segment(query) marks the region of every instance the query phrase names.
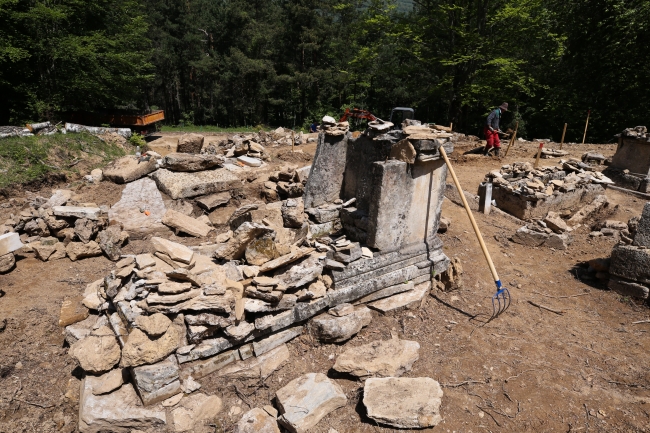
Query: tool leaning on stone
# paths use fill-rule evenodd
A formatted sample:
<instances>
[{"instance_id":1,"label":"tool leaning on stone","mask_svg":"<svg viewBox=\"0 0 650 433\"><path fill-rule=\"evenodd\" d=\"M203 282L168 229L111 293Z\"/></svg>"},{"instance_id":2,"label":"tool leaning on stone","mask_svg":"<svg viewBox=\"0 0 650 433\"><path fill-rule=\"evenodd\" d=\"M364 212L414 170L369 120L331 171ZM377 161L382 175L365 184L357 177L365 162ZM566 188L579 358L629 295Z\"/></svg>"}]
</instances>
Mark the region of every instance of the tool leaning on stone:
<instances>
[{"instance_id":1,"label":"tool leaning on stone","mask_svg":"<svg viewBox=\"0 0 650 433\"><path fill-rule=\"evenodd\" d=\"M511 303L511 297L508 289L503 287L493 262L485 244L480 231L473 216L472 212L465 198L464 194L459 194L469 218L489 267L494 279L497 289L496 293L492 297L493 312L488 322L503 314L507 310ZM440 145L440 153L446 163L458 191L463 191L458 179L443 147Z\"/></svg>"}]
</instances>

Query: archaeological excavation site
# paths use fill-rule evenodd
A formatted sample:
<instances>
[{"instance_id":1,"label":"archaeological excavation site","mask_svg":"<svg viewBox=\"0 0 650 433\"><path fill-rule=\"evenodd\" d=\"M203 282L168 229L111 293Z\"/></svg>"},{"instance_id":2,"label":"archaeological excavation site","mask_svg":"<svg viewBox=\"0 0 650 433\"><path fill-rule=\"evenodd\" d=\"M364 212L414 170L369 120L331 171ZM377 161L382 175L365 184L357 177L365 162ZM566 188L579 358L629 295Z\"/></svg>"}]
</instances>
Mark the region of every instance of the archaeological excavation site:
<instances>
[{"instance_id":1,"label":"archaeological excavation site","mask_svg":"<svg viewBox=\"0 0 650 433\"><path fill-rule=\"evenodd\" d=\"M66 125L66 136L92 136L121 148L124 155L91 165L75 163L75 172L1 190L0 207L0 432L156 433L161 432L238 433L466 432L646 431L650 422L650 377L647 333L650 326L650 138L645 127L629 128L616 136L617 144L571 144L510 139L500 156L482 156L483 141L442 126L409 119L398 125L377 119L360 129L326 116L315 133L295 134L282 128L254 133L154 133L142 149L131 146L123 130Z\"/></svg>"}]
</instances>

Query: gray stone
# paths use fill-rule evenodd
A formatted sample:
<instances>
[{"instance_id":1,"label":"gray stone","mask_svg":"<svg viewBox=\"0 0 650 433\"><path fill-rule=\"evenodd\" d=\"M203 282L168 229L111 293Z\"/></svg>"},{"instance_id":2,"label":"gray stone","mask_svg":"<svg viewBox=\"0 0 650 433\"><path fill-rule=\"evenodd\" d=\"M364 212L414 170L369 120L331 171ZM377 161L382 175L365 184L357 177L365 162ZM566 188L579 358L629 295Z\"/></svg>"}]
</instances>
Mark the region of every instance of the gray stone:
<instances>
[{"instance_id":1,"label":"gray stone","mask_svg":"<svg viewBox=\"0 0 650 433\"><path fill-rule=\"evenodd\" d=\"M287 290L300 287L313 281L321 275L324 267L317 257L311 256L294 265L289 270L275 275L275 276Z\"/></svg>"},{"instance_id":2,"label":"gray stone","mask_svg":"<svg viewBox=\"0 0 650 433\"><path fill-rule=\"evenodd\" d=\"M99 245L95 241L91 241L85 244L81 242L70 242L66 247L66 252L70 260L74 261L85 258L91 257L102 256L102 251Z\"/></svg>"},{"instance_id":3,"label":"gray stone","mask_svg":"<svg viewBox=\"0 0 650 433\"><path fill-rule=\"evenodd\" d=\"M608 288L615 291L620 294L624 296L628 296L636 298L644 299L648 299L650 291L650 287L631 281L630 281L614 276L609 279Z\"/></svg>"},{"instance_id":4,"label":"gray stone","mask_svg":"<svg viewBox=\"0 0 650 433\"><path fill-rule=\"evenodd\" d=\"M616 245L612 252L611 261L610 274L626 279L646 284L650 284L650 249L646 249L628 245Z\"/></svg>"},{"instance_id":5,"label":"gray stone","mask_svg":"<svg viewBox=\"0 0 650 433\"><path fill-rule=\"evenodd\" d=\"M315 250L312 248L302 248L300 249L295 249L290 253L277 258L264 264L259 268L259 272L262 273L268 272L277 269L294 262L300 259L313 252Z\"/></svg>"},{"instance_id":6,"label":"gray stone","mask_svg":"<svg viewBox=\"0 0 650 433\"><path fill-rule=\"evenodd\" d=\"M212 433L215 427L211 427L205 424L214 423L223 406L220 398L216 396L208 396L202 393L199 393L183 398L171 412L171 420L170 424L172 424L175 432Z\"/></svg>"},{"instance_id":7,"label":"gray stone","mask_svg":"<svg viewBox=\"0 0 650 433\"><path fill-rule=\"evenodd\" d=\"M289 199L285 201L284 200L281 210L283 222L284 227L293 228L301 228L305 220L304 213L304 207L302 199Z\"/></svg>"},{"instance_id":8,"label":"gray stone","mask_svg":"<svg viewBox=\"0 0 650 433\"><path fill-rule=\"evenodd\" d=\"M76 323L66 326L64 333L66 342L71 346L76 342L80 340L89 336L92 331L95 324L98 320L98 317L95 315L90 315L85 319Z\"/></svg>"},{"instance_id":9,"label":"gray stone","mask_svg":"<svg viewBox=\"0 0 650 433\"><path fill-rule=\"evenodd\" d=\"M324 208L326 209L314 208L307 209L304 211L311 216L313 220L320 224L329 222L340 218L340 209L334 205L332 208Z\"/></svg>"},{"instance_id":10,"label":"gray stone","mask_svg":"<svg viewBox=\"0 0 650 433\"><path fill-rule=\"evenodd\" d=\"M549 238L549 235L545 233L534 231L523 225L512 237L513 242L523 245L531 247L535 247L540 246L546 242Z\"/></svg>"},{"instance_id":11,"label":"gray stone","mask_svg":"<svg viewBox=\"0 0 650 433\"><path fill-rule=\"evenodd\" d=\"M352 313L339 317L326 313L320 315L313 319L312 324L314 328L314 333L319 340L330 343L338 343L346 341L358 333L363 327L368 325L372 320L372 313L370 309L362 306L355 309Z\"/></svg>"},{"instance_id":12,"label":"gray stone","mask_svg":"<svg viewBox=\"0 0 650 433\"><path fill-rule=\"evenodd\" d=\"M15 264L15 257L13 253L9 253L4 255L0 256L0 273L4 273L8 272L14 268Z\"/></svg>"},{"instance_id":13,"label":"gray stone","mask_svg":"<svg viewBox=\"0 0 650 433\"><path fill-rule=\"evenodd\" d=\"M124 383L124 371L121 369L114 369L103 375L99 377L100 383L92 389L93 394L98 395L106 394L112 392L117 389L121 387Z\"/></svg>"},{"instance_id":14,"label":"gray stone","mask_svg":"<svg viewBox=\"0 0 650 433\"><path fill-rule=\"evenodd\" d=\"M410 291L414 289L414 284L412 280L407 283L403 283L388 287L377 291L373 293L358 300L357 303L365 303L370 302L388 297L394 295L401 293Z\"/></svg>"},{"instance_id":15,"label":"gray stone","mask_svg":"<svg viewBox=\"0 0 650 433\"><path fill-rule=\"evenodd\" d=\"M153 180L146 178L127 184L122 193L120 200L109 209L108 216L111 224L119 224L134 239L142 239L152 234L161 233L169 233L169 229L162 223L162 219L166 212L166 208L161 194Z\"/></svg>"},{"instance_id":16,"label":"gray stone","mask_svg":"<svg viewBox=\"0 0 650 433\"><path fill-rule=\"evenodd\" d=\"M236 362L227 366L215 373L216 377L221 377L245 379L259 379L264 380L285 363L290 358L290 354L286 344L284 344L260 356L252 357L245 360Z\"/></svg>"},{"instance_id":17,"label":"gray stone","mask_svg":"<svg viewBox=\"0 0 650 433\"><path fill-rule=\"evenodd\" d=\"M351 304L347 303L343 303L333 307L328 310L328 314L338 317L343 317L351 314L355 312L356 311L355 307Z\"/></svg>"},{"instance_id":18,"label":"gray stone","mask_svg":"<svg viewBox=\"0 0 650 433\"><path fill-rule=\"evenodd\" d=\"M295 177L296 177L298 182L302 182L303 183L307 181L310 175L311 170L312 166L311 165L296 169L295 173L296 173Z\"/></svg>"},{"instance_id":19,"label":"gray stone","mask_svg":"<svg viewBox=\"0 0 650 433\"><path fill-rule=\"evenodd\" d=\"M424 428L436 426L443 419L440 415L440 408L443 392L438 382L430 378L392 378L371 378L365 381L363 403L366 408L368 417L378 423L398 428Z\"/></svg>"},{"instance_id":20,"label":"gray stone","mask_svg":"<svg viewBox=\"0 0 650 433\"><path fill-rule=\"evenodd\" d=\"M178 140L177 149L176 149L178 153L183 153L198 154L200 153L204 143L204 136L198 134L192 133L181 135Z\"/></svg>"},{"instance_id":21,"label":"gray stone","mask_svg":"<svg viewBox=\"0 0 650 433\"><path fill-rule=\"evenodd\" d=\"M238 360L239 360L238 350L231 350L203 360L199 360L182 365L181 377L186 377L191 376L197 379L204 377L213 373Z\"/></svg>"},{"instance_id":22,"label":"gray stone","mask_svg":"<svg viewBox=\"0 0 650 433\"><path fill-rule=\"evenodd\" d=\"M52 210L54 215L63 217L86 218L94 221L98 220L101 210L95 207L84 207L62 206L56 206L52 208Z\"/></svg>"},{"instance_id":23,"label":"gray stone","mask_svg":"<svg viewBox=\"0 0 650 433\"><path fill-rule=\"evenodd\" d=\"M232 230L236 230L239 226L245 222L252 222L252 217L251 212L259 208L259 204L247 204L236 209L231 215L226 223Z\"/></svg>"},{"instance_id":24,"label":"gray stone","mask_svg":"<svg viewBox=\"0 0 650 433\"><path fill-rule=\"evenodd\" d=\"M572 243L572 239L568 233L559 234L551 233L548 238L543 245L548 248L553 248L557 250L566 250L571 243Z\"/></svg>"},{"instance_id":25,"label":"gray stone","mask_svg":"<svg viewBox=\"0 0 650 433\"><path fill-rule=\"evenodd\" d=\"M255 239L266 235L271 236L274 232L272 228L256 223L244 222L234 232L232 238L225 243L218 245L214 254L215 258L231 260L240 259L245 253L248 244Z\"/></svg>"},{"instance_id":26,"label":"gray stone","mask_svg":"<svg viewBox=\"0 0 650 433\"><path fill-rule=\"evenodd\" d=\"M97 237L98 243L101 249L108 258L113 261L119 260L121 253L121 248L123 240L122 232L119 225L111 225L105 230L101 231Z\"/></svg>"},{"instance_id":27,"label":"gray stone","mask_svg":"<svg viewBox=\"0 0 650 433\"><path fill-rule=\"evenodd\" d=\"M140 161L139 158L133 155L128 155L111 162L103 171L103 177L112 182L119 184L129 183L141 178L156 170L157 163L154 157L146 161Z\"/></svg>"},{"instance_id":28,"label":"gray stone","mask_svg":"<svg viewBox=\"0 0 650 433\"><path fill-rule=\"evenodd\" d=\"M345 269L346 265L338 261L329 259L324 260L324 268L329 269L337 271L342 271Z\"/></svg>"},{"instance_id":29,"label":"gray stone","mask_svg":"<svg viewBox=\"0 0 650 433\"><path fill-rule=\"evenodd\" d=\"M0 235L0 256L3 256L18 250L24 246L21 241L18 233L10 232L12 233L8 233Z\"/></svg>"},{"instance_id":30,"label":"gray stone","mask_svg":"<svg viewBox=\"0 0 650 433\"><path fill-rule=\"evenodd\" d=\"M212 229L210 226L198 220L175 211L171 209L168 209L162 219L162 223L181 232L197 237L206 237Z\"/></svg>"},{"instance_id":31,"label":"gray stone","mask_svg":"<svg viewBox=\"0 0 650 433\"><path fill-rule=\"evenodd\" d=\"M102 395L94 395L92 391L95 386L99 385L102 379L92 376L87 376L82 380L79 409L79 432L84 433L113 432L118 433L130 433L134 430L163 429L166 422L166 414L162 407L155 406L150 408L143 408L137 395L132 385L127 383L113 393Z\"/></svg>"},{"instance_id":32,"label":"gray stone","mask_svg":"<svg viewBox=\"0 0 650 433\"><path fill-rule=\"evenodd\" d=\"M223 166L224 161L224 157L220 155L200 154L176 153L171 153L164 157L162 163L162 167L171 171L192 172L207 170Z\"/></svg>"},{"instance_id":33,"label":"gray stone","mask_svg":"<svg viewBox=\"0 0 650 433\"><path fill-rule=\"evenodd\" d=\"M160 190L169 195L172 199L187 198L215 193L229 190L236 187L241 184L239 178L234 174L226 169L220 169L205 171L194 173L182 173L174 172L164 169L159 169L151 175Z\"/></svg>"},{"instance_id":34,"label":"gray stone","mask_svg":"<svg viewBox=\"0 0 650 433\"><path fill-rule=\"evenodd\" d=\"M70 190L66 190L58 189L52 191L52 195L48 201L42 206L45 209L49 209L55 206L62 206L66 204L71 198L74 193Z\"/></svg>"},{"instance_id":35,"label":"gray stone","mask_svg":"<svg viewBox=\"0 0 650 433\"><path fill-rule=\"evenodd\" d=\"M416 286L413 290L391 296L368 304L369 307L378 311L384 313L408 306L415 303L419 304L424 297L428 292L431 284L429 281Z\"/></svg>"},{"instance_id":36,"label":"gray stone","mask_svg":"<svg viewBox=\"0 0 650 433\"><path fill-rule=\"evenodd\" d=\"M308 373L293 380L276 392L276 396L279 412L283 415L279 416L279 423L293 433L305 433L316 425L320 420L333 411L346 405L347 399L340 386L322 373Z\"/></svg>"},{"instance_id":37,"label":"gray stone","mask_svg":"<svg viewBox=\"0 0 650 433\"><path fill-rule=\"evenodd\" d=\"M640 246L644 246L650 248L650 202L645 204L641 217L637 225L636 232L634 239L634 245Z\"/></svg>"},{"instance_id":38,"label":"gray stone","mask_svg":"<svg viewBox=\"0 0 650 433\"><path fill-rule=\"evenodd\" d=\"M346 161L349 133L339 137L333 136L328 136L321 132L318 138L318 143L312 166L305 190L304 206L307 208L314 208L326 203L334 201L339 198L342 190L344 174L346 166L342 161Z\"/></svg>"},{"instance_id":39,"label":"gray stone","mask_svg":"<svg viewBox=\"0 0 650 433\"><path fill-rule=\"evenodd\" d=\"M219 193L213 194L203 197L196 200L198 206L208 211L211 211L216 208L229 202L231 198L230 192L226 191Z\"/></svg>"},{"instance_id":40,"label":"gray stone","mask_svg":"<svg viewBox=\"0 0 650 433\"><path fill-rule=\"evenodd\" d=\"M215 338L211 339L205 340L193 348L187 355L177 355L178 363L183 363L200 359L211 357L220 353L232 347L232 343L228 340L224 338Z\"/></svg>"},{"instance_id":41,"label":"gray stone","mask_svg":"<svg viewBox=\"0 0 650 433\"><path fill-rule=\"evenodd\" d=\"M255 356L259 356L268 352L302 334L303 330L303 326L297 326L292 328L279 332L263 339L252 343L253 349Z\"/></svg>"},{"instance_id":42,"label":"gray stone","mask_svg":"<svg viewBox=\"0 0 650 433\"><path fill-rule=\"evenodd\" d=\"M179 368L175 356L172 355L160 362L150 365L144 365L137 367L131 369L131 374L136 388L145 406L160 402L168 398L181 392L181 385L179 379Z\"/></svg>"},{"instance_id":43,"label":"gray stone","mask_svg":"<svg viewBox=\"0 0 650 433\"><path fill-rule=\"evenodd\" d=\"M359 259L362 257L362 251L360 246L358 242L352 244L350 249L339 251L333 253L333 259L340 262L347 264Z\"/></svg>"},{"instance_id":44,"label":"gray stone","mask_svg":"<svg viewBox=\"0 0 650 433\"><path fill-rule=\"evenodd\" d=\"M256 329L261 330L269 330L269 332L273 332L287 327L294 323L295 319L293 310L289 310L275 315L266 315L259 317L255 320L255 325Z\"/></svg>"},{"instance_id":45,"label":"gray stone","mask_svg":"<svg viewBox=\"0 0 650 433\"><path fill-rule=\"evenodd\" d=\"M260 408L254 408L243 415L239 422L235 426L234 433L280 433L277 423L276 418L271 416L264 410Z\"/></svg>"},{"instance_id":46,"label":"gray stone","mask_svg":"<svg viewBox=\"0 0 650 433\"><path fill-rule=\"evenodd\" d=\"M342 373L347 373L363 379L370 377L397 377L411 370L412 366L419 358L420 345L414 341L392 339L384 341L375 341L371 343L347 349L342 354L338 356L333 369Z\"/></svg>"},{"instance_id":47,"label":"gray stone","mask_svg":"<svg viewBox=\"0 0 650 433\"><path fill-rule=\"evenodd\" d=\"M75 221L75 226L74 228L75 234L83 243L87 243L96 235L98 228L96 222L86 218L80 218Z\"/></svg>"}]
</instances>

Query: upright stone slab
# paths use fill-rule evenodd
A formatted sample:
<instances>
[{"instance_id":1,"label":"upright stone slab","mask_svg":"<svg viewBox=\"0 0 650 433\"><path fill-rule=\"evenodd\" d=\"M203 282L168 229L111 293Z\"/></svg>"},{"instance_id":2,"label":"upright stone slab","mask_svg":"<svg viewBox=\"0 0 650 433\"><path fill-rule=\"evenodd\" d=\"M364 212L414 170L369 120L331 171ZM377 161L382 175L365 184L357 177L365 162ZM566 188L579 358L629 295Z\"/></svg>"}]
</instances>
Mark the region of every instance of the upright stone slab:
<instances>
[{"instance_id":1,"label":"upright stone slab","mask_svg":"<svg viewBox=\"0 0 650 433\"><path fill-rule=\"evenodd\" d=\"M346 166L346 159L349 134L341 136L331 136L320 132L318 140L318 144L314 160L306 187L304 199L305 208L317 207L325 203L334 201L339 198L342 190L344 174Z\"/></svg>"},{"instance_id":2,"label":"upright stone slab","mask_svg":"<svg viewBox=\"0 0 650 433\"><path fill-rule=\"evenodd\" d=\"M171 231L162 223L162 219L166 212L166 208L163 201L162 196L154 181L148 178L144 178L127 184L122 193L121 199L114 205L110 209L108 214L110 223L118 223L122 225L125 231L127 231L132 239L141 239L152 234L165 234Z\"/></svg>"},{"instance_id":3,"label":"upright stone slab","mask_svg":"<svg viewBox=\"0 0 650 433\"><path fill-rule=\"evenodd\" d=\"M634 244L640 246L644 246L650 248L650 202L645 204L641 218L638 223L637 230L634 240Z\"/></svg>"}]
</instances>

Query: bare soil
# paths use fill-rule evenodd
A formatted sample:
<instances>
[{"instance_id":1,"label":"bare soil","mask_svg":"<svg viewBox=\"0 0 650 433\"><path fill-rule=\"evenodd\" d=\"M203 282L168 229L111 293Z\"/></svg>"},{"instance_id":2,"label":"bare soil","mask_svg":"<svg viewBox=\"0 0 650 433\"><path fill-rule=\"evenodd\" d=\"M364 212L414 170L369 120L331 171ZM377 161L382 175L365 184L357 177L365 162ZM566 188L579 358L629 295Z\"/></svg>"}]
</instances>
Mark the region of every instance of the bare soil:
<instances>
[{"instance_id":1,"label":"bare soil","mask_svg":"<svg viewBox=\"0 0 650 433\"><path fill-rule=\"evenodd\" d=\"M278 389L304 372L330 373L337 355L348 348L395 335L418 342L421 346L420 357L406 377L430 377L440 382L444 390L441 425L422 431L453 432L644 432L650 430L650 344L646 338L650 323L632 324L650 316L647 306L607 290L598 280L587 280L581 264L593 258L608 257L615 242L612 238L589 238L590 226L579 227L568 251L524 247L507 240L519 226L507 217L474 213L504 284L509 288L514 302L506 314L487 324L494 284L464 210L445 199L443 215L453 220L449 231L441 236L447 256L460 258L464 269L464 286L457 291L435 293L424 300L421 307L379 316L347 344L319 344L308 333L289 343L292 359L264 381L226 381L209 376L201 380L202 391L223 397L224 409L219 420L223 432L230 432L245 410L269 404ZM69 432L76 431L80 373L68 355L57 320L63 297L82 293L86 284L108 273L114 265L103 257L71 262L67 259L44 263L34 259L20 260L13 272L0 276L0 326L6 318L6 328L0 334L0 432ZM362 383L345 376L336 378L348 396L348 404L325 418L311 431L325 433L332 427L339 432L391 432L396 430L377 425L364 415ZM505 160L460 155L476 143L458 143L452 159L464 189L474 193L486 172L516 161L534 161L537 143L517 144ZM613 204L610 211L596 218L625 221L641 212L644 201L612 190L606 192ZM83 187L77 191L85 200L109 205L118 200L122 187L104 183L99 186ZM35 192L46 197L50 187L37 191L24 191L0 203L0 219L24 206L22 199ZM575 158L590 149L611 157L615 145L564 145ZM147 243L132 243L127 252L145 248ZM562 312L558 314L531 305L528 301ZM314 145L301 147L306 154L313 155ZM557 159L540 161L542 165L557 164ZM286 162L277 157L278 166Z\"/></svg>"}]
</instances>

